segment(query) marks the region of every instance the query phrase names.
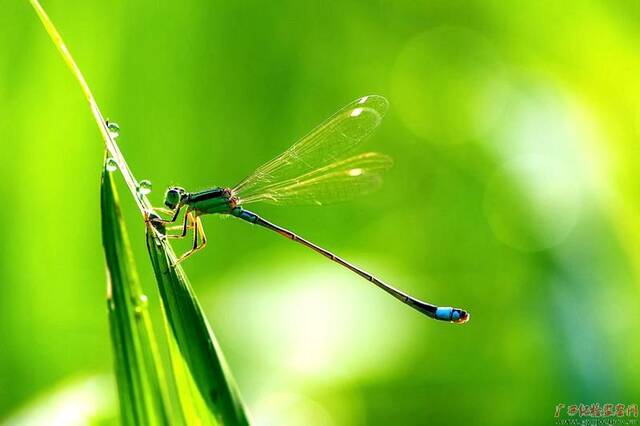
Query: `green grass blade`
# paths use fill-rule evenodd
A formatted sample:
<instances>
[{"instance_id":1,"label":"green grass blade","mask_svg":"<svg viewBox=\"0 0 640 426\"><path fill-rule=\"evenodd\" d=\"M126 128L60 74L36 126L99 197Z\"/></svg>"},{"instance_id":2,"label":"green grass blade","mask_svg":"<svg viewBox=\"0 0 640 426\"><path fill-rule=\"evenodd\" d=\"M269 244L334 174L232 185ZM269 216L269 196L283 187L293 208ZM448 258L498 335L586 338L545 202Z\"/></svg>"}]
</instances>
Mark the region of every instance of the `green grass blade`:
<instances>
[{"instance_id":1,"label":"green grass blade","mask_svg":"<svg viewBox=\"0 0 640 426\"><path fill-rule=\"evenodd\" d=\"M146 212L152 210L151 205L145 195L138 192L138 183L129 167L114 138L110 133L107 127L105 120L91 91L80 69L77 65L56 27L40 4L38 0L29 0L48 34L61 56L67 66L78 83L85 97L89 104L92 114L102 136L105 144L106 149L111 157L117 162L119 169L142 215L145 216Z\"/></svg>"},{"instance_id":2,"label":"green grass blade","mask_svg":"<svg viewBox=\"0 0 640 426\"><path fill-rule=\"evenodd\" d=\"M202 398L221 425L249 425L249 419L221 350L189 282L181 267L172 266L175 256L166 241L160 239L152 228L148 227L147 238L147 245L156 276L167 321L181 355L186 363Z\"/></svg>"},{"instance_id":3,"label":"green grass blade","mask_svg":"<svg viewBox=\"0 0 640 426\"><path fill-rule=\"evenodd\" d=\"M213 426L219 425L214 415L207 405L202 396L178 347L175 337L167 320L163 308L163 313L165 316L164 327L167 339L175 390L177 396L176 401L181 408L185 421L184 423L188 425Z\"/></svg>"},{"instance_id":4,"label":"green grass blade","mask_svg":"<svg viewBox=\"0 0 640 426\"><path fill-rule=\"evenodd\" d=\"M147 301L140 284L129 242L128 236L121 216L118 198L111 173L103 171L101 189L102 234L107 267L108 284L107 297L109 321L114 352L116 376L121 411L122 423L126 425L170 425L171 413L165 375L162 365L162 360L154 334L147 306Z\"/></svg>"},{"instance_id":5,"label":"green grass blade","mask_svg":"<svg viewBox=\"0 0 640 426\"><path fill-rule=\"evenodd\" d=\"M185 423L189 419L198 418L196 423L210 424L201 407L202 403L219 423L226 425L247 425L249 420L215 338L188 282L181 269L172 268L170 259L176 259L171 247L161 240L154 229L148 227L148 245L162 299L164 316L169 333L169 351L171 358L170 380L165 383L146 308L139 304L141 292L124 227L119 212L117 197L111 175L104 173L102 190L103 238L109 273L109 311L116 362L116 372L122 409L123 424L161 424L171 419L173 424ZM146 196L138 190L138 184L115 140L109 132L102 114L82 74L57 30L37 0L30 1L44 27L80 86L88 102L109 154L115 161L144 219L153 209ZM169 400L179 407L174 413L181 416L179 420L170 418L165 385L178 392L178 397ZM184 395L193 395L193 401Z\"/></svg>"}]
</instances>

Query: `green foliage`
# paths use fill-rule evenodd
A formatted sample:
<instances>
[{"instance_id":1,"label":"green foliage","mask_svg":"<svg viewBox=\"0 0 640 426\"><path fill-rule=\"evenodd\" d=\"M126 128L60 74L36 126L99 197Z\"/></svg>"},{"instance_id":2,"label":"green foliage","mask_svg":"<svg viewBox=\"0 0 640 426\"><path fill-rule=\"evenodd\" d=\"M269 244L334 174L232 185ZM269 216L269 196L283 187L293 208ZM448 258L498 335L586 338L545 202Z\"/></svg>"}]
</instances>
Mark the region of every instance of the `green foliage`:
<instances>
[{"instance_id":1,"label":"green foliage","mask_svg":"<svg viewBox=\"0 0 640 426\"><path fill-rule=\"evenodd\" d=\"M245 426L249 424L244 408L219 346L182 270L171 265L176 255L151 225L147 225L147 243L163 303L162 312L168 343L169 363L164 365L148 311L148 297L142 292L111 171L120 170L144 218L153 211L146 197L138 191L138 186L115 140L117 136L110 131L88 86L57 30L37 0L30 0L55 45L80 85L90 105L92 113L104 138L107 150L103 168L101 190L102 234L108 274L107 303L114 354L122 423L126 425L167 425L184 424Z\"/></svg>"},{"instance_id":2,"label":"green foliage","mask_svg":"<svg viewBox=\"0 0 640 426\"><path fill-rule=\"evenodd\" d=\"M173 253L158 238L152 228L148 229L149 252L157 277L162 300L163 321L169 358L164 360L155 337L149 313L147 296L142 291L122 216L112 173L105 171L102 178L101 200L103 240L108 272L108 306L122 423L126 425L174 425L181 424L218 425L248 425L237 391L229 389L229 384L233 383L214 337L184 276L167 263L163 268L161 258L167 259ZM205 330L207 334L183 332L190 329ZM191 312L189 306L198 309L196 313ZM171 291L173 287L187 291ZM187 348L185 354L178 348Z\"/></svg>"},{"instance_id":3,"label":"green foliage","mask_svg":"<svg viewBox=\"0 0 640 426\"><path fill-rule=\"evenodd\" d=\"M122 217L112 174L104 170L102 176L101 195L102 228L103 244L107 267L107 304L113 349L122 423L126 425L142 424L152 426L170 424L171 414L165 372L149 315L147 304L147 296L143 293L138 276L126 229Z\"/></svg>"},{"instance_id":4,"label":"green foliage","mask_svg":"<svg viewBox=\"0 0 640 426\"><path fill-rule=\"evenodd\" d=\"M147 226L147 245L162 299L164 314L181 355L189 369L201 396L222 425L248 425L248 419L235 384L221 350L187 278L180 266L173 266L175 256L166 241L159 239L153 227ZM174 349L171 356L178 357Z\"/></svg>"}]
</instances>

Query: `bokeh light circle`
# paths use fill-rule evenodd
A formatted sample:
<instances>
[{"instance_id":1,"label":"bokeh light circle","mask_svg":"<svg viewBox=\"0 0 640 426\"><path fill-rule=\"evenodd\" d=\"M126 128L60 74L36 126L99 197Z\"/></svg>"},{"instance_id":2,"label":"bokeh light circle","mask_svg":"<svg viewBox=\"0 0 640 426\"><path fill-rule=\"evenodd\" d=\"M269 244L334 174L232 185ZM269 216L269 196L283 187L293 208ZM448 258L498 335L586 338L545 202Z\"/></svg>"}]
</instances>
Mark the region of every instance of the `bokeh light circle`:
<instances>
[{"instance_id":1,"label":"bokeh light circle","mask_svg":"<svg viewBox=\"0 0 640 426\"><path fill-rule=\"evenodd\" d=\"M548 157L530 155L514 159L494 175L488 183L484 200L484 209L487 219L496 238L511 247L521 251L529 252L542 250L555 246L563 241L575 227L580 209L580 190L576 179L560 162Z\"/></svg>"},{"instance_id":2,"label":"bokeh light circle","mask_svg":"<svg viewBox=\"0 0 640 426\"><path fill-rule=\"evenodd\" d=\"M254 419L254 424L261 426L293 426L297 425L332 426L336 424L327 410L318 403L302 395L290 393L271 393L259 399L253 412Z\"/></svg>"},{"instance_id":3,"label":"bokeh light circle","mask_svg":"<svg viewBox=\"0 0 640 426\"><path fill-rule=\"evenodd\" d=\"M411 326L407 322L411 317L390 298L370 289L363 288L359 279L330 265L314 266L292 263L284 270L278 261L255 260L256 269L243 274L236 273L228 280L233 283L224 293L213 296L209 312L227 312L217 320L222 329L234 330L234 342L248 344L237 351L259 353L260 357L253 364L261 363L270 371L262 370L253 373L271 375L277 370L280 379L303 380L307 383L334 383L356 380L360 377L382 376L394 373L394 366L402 365L410 354L410 340ZM376 321L363 322L362 318L370 318L373 312L386 315L386 321L381 324ZM251 300L251 315L247 315L247 300Z\"/></svg>"},{"instance_id":4,"label":"bokeh light circle","mask_svg":"<svg viewBox=\"0 0 640 426\"><path fill-rule=\"evenodd\" d=\"M496 49L482 34L465 28L441 26L420 34L407 43L397 58L392 77L392 89L393 103L405 125L413 132L420 137L439 142L458 142L480 137L496 125L504 111L509 95L508 77L502 61Z\"/></svg>"}]
</instances>

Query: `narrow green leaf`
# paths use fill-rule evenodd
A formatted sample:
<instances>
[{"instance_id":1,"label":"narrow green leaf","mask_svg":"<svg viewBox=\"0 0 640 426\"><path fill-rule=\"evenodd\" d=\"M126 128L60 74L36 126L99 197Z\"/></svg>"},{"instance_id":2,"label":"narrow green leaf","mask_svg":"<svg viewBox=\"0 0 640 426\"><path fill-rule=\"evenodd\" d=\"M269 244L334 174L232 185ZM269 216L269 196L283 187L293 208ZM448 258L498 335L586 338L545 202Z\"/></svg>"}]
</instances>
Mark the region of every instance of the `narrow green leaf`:
<instances>
[{"instance_id":1,"label":"narrow green leaf","mask_svg":"<svg viewBox=\"0 0 640 426\"><path fill-rule=\"evenodd\" d=\"M147 299L141 288L126 229L121 216L118 198L111 173L103 169L101 191L102 235L107 267L107 301L110 327L114 353L116 375L120 404L122 423L126 425L170 425L171 414L165 378L157 342L155 338L147 307Z\"/></svg>"},{"instance_id":2,"label":"narrow green leaf","mask_svg":"<svg viewBox=\"0 0 640 426\"><path fill-rule=\"evenodd\" d=\"M148 226L147 233L147 245L157 280L166 318L183 359L186 363L202 398L221 425L248 425L249 421L234 380L227 365L222 352L188 280L181 267L174 267L175 256L169 245L158 237L154 229Z\"/></svg>"},{"instance_id":3,"label":"narrow green leaf","mask_svg":"<svg viewBox=\"0 0 640 426\"><path fill-rule=\"evenodd\" d=\"M160 240L154 229L148 227L147 241L162 300L165 325L171 332L167 333L171 366L168 370L168 381L164 378L156 343L140 288L125 229L121 219L115 189L110 173L104 173L102 189L103 241L107 260L109 280L108 306L116 364L116 372L123 424L166 424L213 424L214 418L224 425L248 425L247 416L233 381L214 336L182 270L171 266L171 259L176 259L173 251L164 240ZM82 74L57 30L37 0L30 0L44 27L82 89L105 143L108 153L115 161L144 219L154 211L146 196L138 191L138 184L115 140L109 132L102 114ZM166 386L170 388L172 397L167 404ZM174 407L174 414L170 414L169 407Z\"/></svg>"},{"instance_id":4,"label":"narrow green leaf","mask_svg":"<svg viewBox=\"0 0 640 426\"><path fill-rule=\"evenodd\" d=\"M186 425L215 426L220 425L204 400L178 347L175 337L167 320L166 314L163 306L164 322L165 330L167 339L175 392L177 396L176 401L181 408L185 421Z\"/></svg>"}]
</instances>

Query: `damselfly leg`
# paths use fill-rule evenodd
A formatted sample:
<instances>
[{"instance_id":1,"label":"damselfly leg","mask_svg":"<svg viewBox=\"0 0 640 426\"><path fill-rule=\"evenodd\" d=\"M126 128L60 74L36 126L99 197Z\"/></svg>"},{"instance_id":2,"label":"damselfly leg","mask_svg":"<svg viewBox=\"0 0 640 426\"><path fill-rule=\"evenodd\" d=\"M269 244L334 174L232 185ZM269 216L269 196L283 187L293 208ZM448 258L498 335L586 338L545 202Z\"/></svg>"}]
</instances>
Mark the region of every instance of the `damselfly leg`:
<instances>
[{"instance_id":1,"label":"damselfly leg","mask_svg":"<svg viewBox=\"0 0 640 426\"><path fill-rule=\"evenodd\" d=\"M201 221L200 217L187 207L182 224L176 226L164 227L163 232L165 237L171 239L181 239L187 237L188 230L193 229L193 241L192 248L177 259L174 266L180 263L197 251L205 247L207 243L206 236ZM150 221L163 225L167 223L176 223L181 207L179 206L173 210L164 208L156 208L156 210L166 214L172 215L171 219L162 219L156 214L149 218ZM178 234L172 234L166 231L178 230L179 228L182 231Z\"/></svg>"},{"instance_id":2,"label":"damselfly leg","mask_svg":"<svg viewBox=\"0 0 640 426\"><path fill-rule=\"evenodd\" d=\"M187 231L195 226L194 224L195 222L193 217L193 213L187 210L184 217L183 224L179 226L167 228L167 230L172 229L180 229L182 230L180 234L164 234L168 238L179 239L187 236Z\"/></svg>"},{"instance_id":3,"label":"damselfly leg","mask_svg":"<svg viewBox=\"0 0 640 426\"><path fill-rule=\"evenodd\" d=\"M207 241L201 221L200 217L195 216L190 212L186 215L190 216L193 223L194 232L193 235L193 245L191 249L178 258L174 264L174 266L177 265L188 258L190 256L197 251L205 247L207 243ZM186 228L184 228L183 234L186 235Z\"/></svg>"},{"instance_id":4,"label":"damselfly leg","mask_svg":"<svg viewBox=\"0 0 640 426\"><path fill-rule=\"evenodd\" d=\"M158 207L153 209L168 215L172 215L170 219L163 219L160 217L154 217L152 220L159 223L165 224L172 223L176 222L182 208L182 206L179 206L172 210L162 207Z\"/></svg>"}]
</instances>

